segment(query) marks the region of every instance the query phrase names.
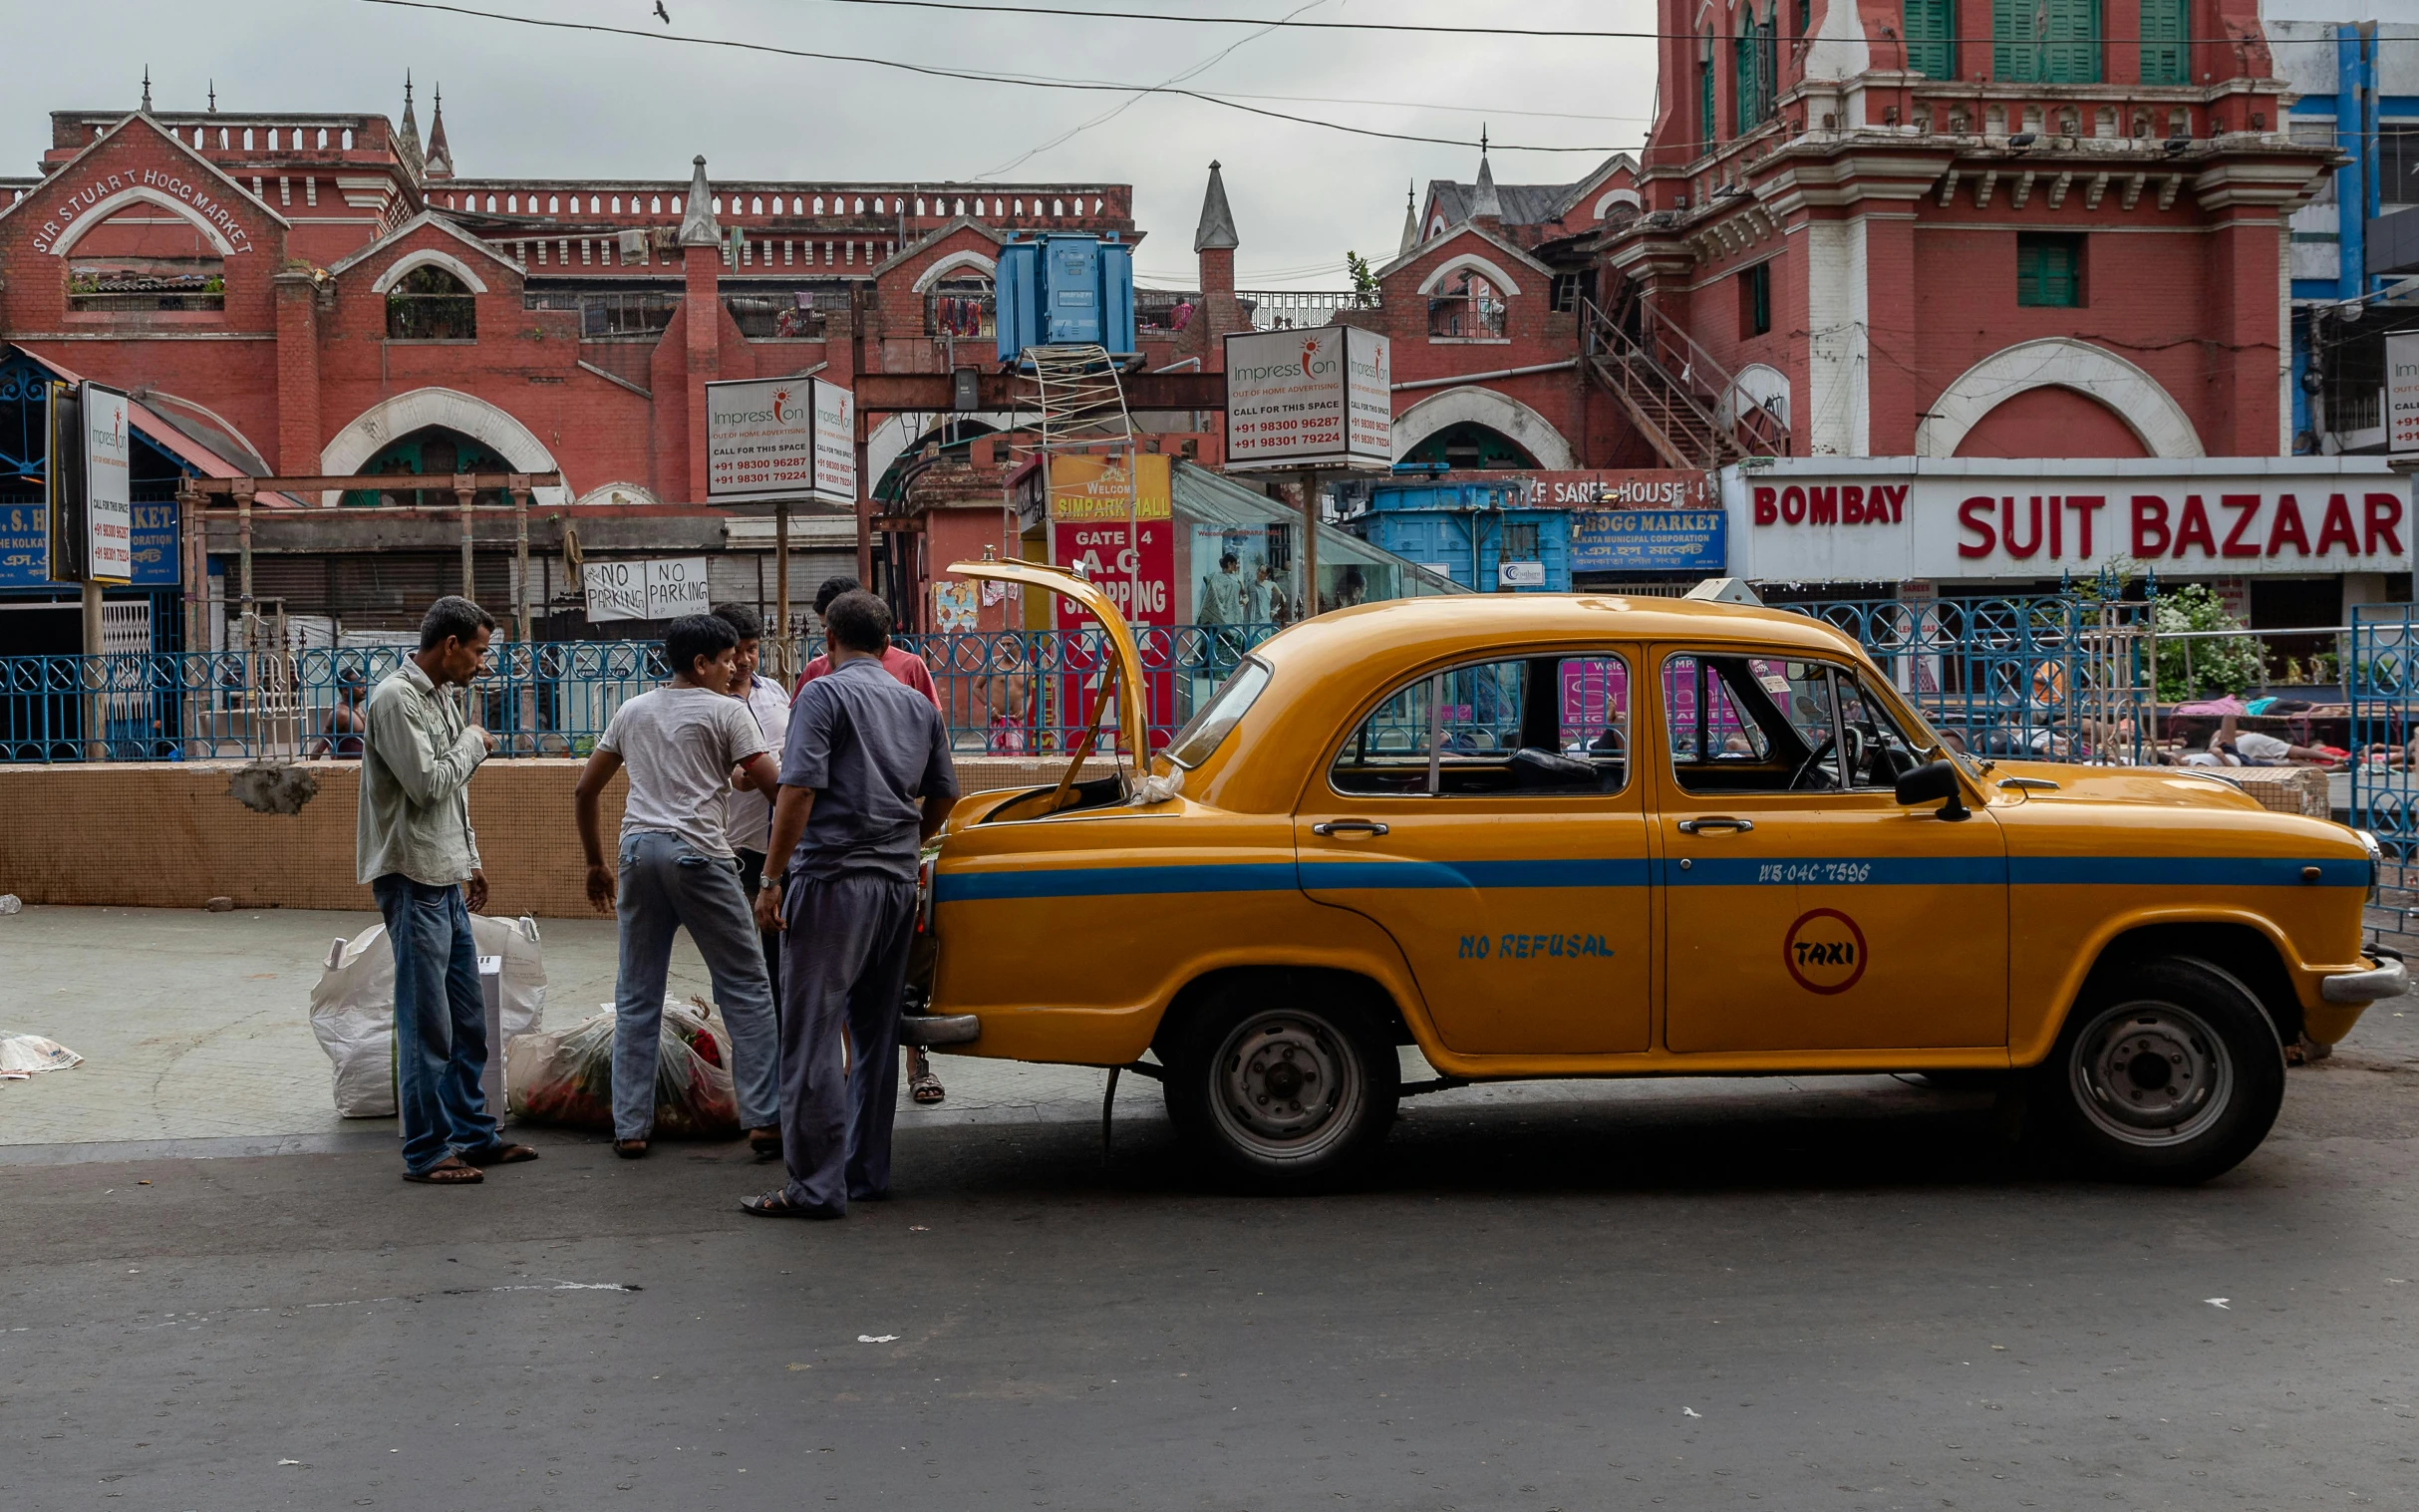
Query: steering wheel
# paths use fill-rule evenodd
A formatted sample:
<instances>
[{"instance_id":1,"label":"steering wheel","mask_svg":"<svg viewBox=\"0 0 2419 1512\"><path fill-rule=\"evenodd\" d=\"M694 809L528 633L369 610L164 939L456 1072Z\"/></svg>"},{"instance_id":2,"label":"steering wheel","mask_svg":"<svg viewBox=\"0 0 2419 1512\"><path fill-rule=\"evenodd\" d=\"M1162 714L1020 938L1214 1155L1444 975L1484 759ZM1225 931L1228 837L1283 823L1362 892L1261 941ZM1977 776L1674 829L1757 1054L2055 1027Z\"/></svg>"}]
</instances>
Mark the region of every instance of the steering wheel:
<instances>
[{"instance_id":1,"label":"steering wheel","mask_svg":"<svg viewBox=\"0 0 2419 1512\"><path fill-rule=\"evenodd\" d=\"M1812 774L1823 757L1832 752L1837 743L1835 737L1826 736L1821 742L1793 771L1788 784L1789 790L1797 790L1804 786L1808 776Z\"/></svg>"}]
</instances>

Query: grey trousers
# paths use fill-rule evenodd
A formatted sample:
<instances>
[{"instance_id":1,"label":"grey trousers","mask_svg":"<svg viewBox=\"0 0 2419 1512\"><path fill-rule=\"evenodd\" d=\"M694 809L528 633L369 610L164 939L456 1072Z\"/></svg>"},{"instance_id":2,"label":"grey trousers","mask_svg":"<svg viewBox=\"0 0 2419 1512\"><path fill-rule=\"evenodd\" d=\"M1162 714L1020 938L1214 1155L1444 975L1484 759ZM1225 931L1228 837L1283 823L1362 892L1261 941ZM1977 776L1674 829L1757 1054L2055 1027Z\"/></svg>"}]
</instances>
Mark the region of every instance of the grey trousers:
<instances>
[{"instance_id":1,"label":"grey trousers","mask_svg":"<svg viewBox=\"0 0 2419 1512\"><path fill-rule=\"evenodd\" d=\"M613 1088L615 1134L618 1139L648 1138L654 1114L663 1001L674 932L685 925L709 968L715 997L732 1039L735 1095L744 1128L767 1127L776 1122L778 1055L771 990L755 921L731 859L700 854L672 833L641 832L624 837L620 850L617 906L619 937Z\"/></svg>"},{"instance_id":2,"label":"grey trousers","mask_svg":"<svg viewBox=\"0 0 2419 1512\"><path fill-rule=\"evenodd\" d=\"M877 1200L889 1194L891 1137L897 1099L901 1000L914 928L916 883L868 871L817 881L793 880L786 891L780 1042L782 1130L790 1200L830 1211L844 1211L849 1200Z\"/></svg>"}]
</instances>

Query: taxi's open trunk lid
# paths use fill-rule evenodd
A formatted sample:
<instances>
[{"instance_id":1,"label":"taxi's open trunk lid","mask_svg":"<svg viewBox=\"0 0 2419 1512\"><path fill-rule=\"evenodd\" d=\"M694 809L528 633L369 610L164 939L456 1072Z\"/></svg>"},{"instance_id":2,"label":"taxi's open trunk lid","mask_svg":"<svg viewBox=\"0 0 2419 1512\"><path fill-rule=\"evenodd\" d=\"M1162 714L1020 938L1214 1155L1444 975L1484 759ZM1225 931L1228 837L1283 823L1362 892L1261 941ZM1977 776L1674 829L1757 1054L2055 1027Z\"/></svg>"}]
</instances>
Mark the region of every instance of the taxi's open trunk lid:
<instances>
[{"instance_id":1,"label":"taxi's open trunk lid","mask_svg":"<svg viewBox=\"0 0 2419 1512\"><path fill-rule=\"evenodd\" d=\"M1076 603L1099 622L1115 661L1108 670L1114 684L1106 687L1083 736L1070 754L1067 767L1054 788L1033 790L995 806L981 821L986 823L1038 817L1078 808L1103 806L1123 801L1145 778L1148 761L1148 716L1139 646L1107 592L1067 568L1021 561L989 559L982 560L953 562L946 571L966 578L1012 582L1058 594ZM1078 782L1077 773L1095 748L1113 707L1121 761L1116 774Z\"/></svg>"}]
</instances>

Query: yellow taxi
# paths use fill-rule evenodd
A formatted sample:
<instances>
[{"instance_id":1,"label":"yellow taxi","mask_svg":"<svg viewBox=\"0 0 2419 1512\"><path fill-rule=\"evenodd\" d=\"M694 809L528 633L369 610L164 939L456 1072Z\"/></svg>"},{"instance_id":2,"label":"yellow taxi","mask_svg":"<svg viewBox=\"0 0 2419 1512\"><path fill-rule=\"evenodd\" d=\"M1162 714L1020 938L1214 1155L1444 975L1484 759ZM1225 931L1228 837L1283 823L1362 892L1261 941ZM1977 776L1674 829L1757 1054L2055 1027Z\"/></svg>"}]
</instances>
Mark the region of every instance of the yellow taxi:
<instances>
[{"instance_id":1,"label":"yellow taxi","mask_svg":"<svg viewBox=\"0 0 2419 1512\"><path fill-rule=\"evenodd\" d=\"M933 1001L909 1036L964 1054L1132 1069L1161 1078L1170 1115L1189 1144L1233 1172L1277 1186L1332 1178L1381 1141L1403 1092L1396 1047L1414 1044L1447 1084L1498 1078L1919 1071L1944 1084L1989 1082L2024 1100L2028 1122L2107 1175L2195 1182L2229 1169L2260 1144L2280 1107L2285 1044L2341 1039L2368 1003L2405 990L2402 963L2362 951L2362 907L2377 872L2375 840L2343 825L2268 811L2227 780L2193 771L1982 760L1951 750L1849 638L1812 618L1750 605L1527 593L1399 601L1331 612L1290 628L1250 653L1163 753L1102 778L969 798L944 830L932 881ZM1143 729L1142 671L1133 638L1100 588L1055 568L986 560L948 569L1065 594L1101 621L1117 675L1098 703L1124 732Z\"/></svg>"}]
</instances>

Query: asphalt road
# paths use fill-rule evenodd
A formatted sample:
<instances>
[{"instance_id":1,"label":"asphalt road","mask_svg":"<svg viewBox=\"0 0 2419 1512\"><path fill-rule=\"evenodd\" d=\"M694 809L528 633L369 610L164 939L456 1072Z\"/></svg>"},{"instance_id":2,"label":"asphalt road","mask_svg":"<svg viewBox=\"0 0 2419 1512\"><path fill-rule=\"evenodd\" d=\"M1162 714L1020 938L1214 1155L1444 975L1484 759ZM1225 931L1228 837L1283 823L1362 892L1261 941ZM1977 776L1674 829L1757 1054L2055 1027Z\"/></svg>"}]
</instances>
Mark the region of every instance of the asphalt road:
<instances>
[{"instance_id":1,"label":"asphalt road","mask_svg":"<svg viewBox=\"0 0 2419 1512\"><path fill-rule=\"evenodd\" d=\"M1380 1170L1360 1191L1268 1201L1203 1188L1171 1166L1164 1123L1128 1118L1105 1170L1095 1127L1073 1122L915 1128L902 1137L899 1199L820 1226L749 1219L732 1200L767 1178L738 1147L664 1147L642 1164L566 1139L473 1190L406 1186L391 1151L0 1165L0 1507L38 1509L875 1507L1514 1508L2309 1507L2413 1503L2419 1484L2419 1001L2382 1005L2344 1056L2292 1074L2283 1125L2245 1168L2200 1190L2138 1190L2077 1182L2009 1157L1980 1101L1892 1083L1783 1094L1727 1082L1692 1095L1408 1107Z\"/></svg>"}]
</instances>

